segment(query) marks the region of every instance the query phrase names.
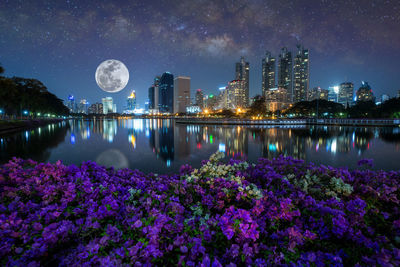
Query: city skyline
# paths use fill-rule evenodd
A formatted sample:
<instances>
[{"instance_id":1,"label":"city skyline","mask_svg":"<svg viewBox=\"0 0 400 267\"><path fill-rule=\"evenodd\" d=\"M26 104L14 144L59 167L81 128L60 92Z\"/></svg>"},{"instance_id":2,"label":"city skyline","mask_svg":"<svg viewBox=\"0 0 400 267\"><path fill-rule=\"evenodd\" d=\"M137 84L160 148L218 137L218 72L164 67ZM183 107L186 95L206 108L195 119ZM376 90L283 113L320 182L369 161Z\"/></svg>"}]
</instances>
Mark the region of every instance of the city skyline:
<instances>
[{"instance_id":1,"label":"city skyline","mask_svg":"<svg viewBox=\"0 0 400 267\"><path fill-rule=\"evenodd\" d=\"M250 64L249 97L261 93L261 61L267 50L278 60L279 49L286 46L295 55L295 46L299 43L310 50L310 88L319 87L325 88L345 82L353 82L356 89L363 80L368 80L377 96L384 94L395 96L399 89L400 83L397 73L400 60L400 43L399 18L400 3L391 1L379 4L360 4L356 1L316 1L306 4L302 1L290 2L273 1L263 2L259 1L213 2L195 3L191 1L147 1L143 3L115 1L111 3L99 1L94 5L89 1L70 1L62 2L37 1L28 3L13 2L1 2L0 17L2 22L0 28L0 62L6 71L4 75L37 78L61 99L66 100L70 93L77 99L86 99L92 104L107 96L113 96L120 112L130 92L136 90L138 104L143 107L148 94L148 89L156 73L170 72L178 76L190 76L192 81L191 95L199 88L206 94L214 93L233 79L234 65L242 55ZM110 95L99 89L93 76L98 65L109 58L124 61L132 76L126 88L118 93Z\"/></svg>"}]
</instances>

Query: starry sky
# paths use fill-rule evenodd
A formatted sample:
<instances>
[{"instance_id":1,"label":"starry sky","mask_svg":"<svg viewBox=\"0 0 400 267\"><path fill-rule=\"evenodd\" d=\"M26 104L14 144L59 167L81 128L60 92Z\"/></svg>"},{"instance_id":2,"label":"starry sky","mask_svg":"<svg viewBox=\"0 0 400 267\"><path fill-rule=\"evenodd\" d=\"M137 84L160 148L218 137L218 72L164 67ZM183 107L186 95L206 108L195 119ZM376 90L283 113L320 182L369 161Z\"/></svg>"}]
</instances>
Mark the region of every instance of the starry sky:
<instances>
[{"instance_id":1,"label":"starry sky","mask_svg":"<svg viewBox=\"0 0 400 267\"><path fill-rule=\"evenodd\" d=\"M138 1L36 0L0 0L0 62L6 70L5 75L40 79L59 98L66 100L70 93L78 100L85 98L91 103L100 102L102 97L112 96L121 112L131 89L136 90L139 104L142 108L155 75L168 71L176 75L191 76L192 93L200 87L207 93L217 93L218 89L234 78L235 64L242 54L250 63L250 96L261 93L261 60L267 49L276 57L284 45L294 52L298 43L310 50L310 87L320 86L324 88L346 81L352 81L357 89L363 80L369 83L378 97L384 93L394 96L400 88L400 0L300 0L296 1L274 0L144 0ZM130 79L126 88L118 93L112 94L104 92L97 86L94 76L97 66L106 59L116 59L122 61L129 69Z\"/></svg>"}]
</instances>

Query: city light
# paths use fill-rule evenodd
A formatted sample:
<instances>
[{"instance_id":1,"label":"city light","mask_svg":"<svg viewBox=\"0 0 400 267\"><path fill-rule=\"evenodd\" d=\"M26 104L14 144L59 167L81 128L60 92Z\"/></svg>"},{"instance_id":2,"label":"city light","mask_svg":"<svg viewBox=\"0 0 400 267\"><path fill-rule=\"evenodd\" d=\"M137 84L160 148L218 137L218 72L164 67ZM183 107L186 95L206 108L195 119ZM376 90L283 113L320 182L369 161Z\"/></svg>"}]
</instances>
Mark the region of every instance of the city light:
<instances>
[{"instance_id":1,"label":"city light","mask_svg":"<svg viewBox=\"0 0 400 267\"><path fill-rule=\"evenodd\" d=\"M338 94L339 92L339 86L334 86L333 88L335 93Z\"/></svg>"},{"instance_id":2,"label":"city light","mask_svg":"<svg viewBox=\"0 0 400 267\"><path fill-rule=\"evenodd\" d=\"M28 111L26 110L24 111L23 112L24 115L28 115Z\"/></svg>"}]
</instances>

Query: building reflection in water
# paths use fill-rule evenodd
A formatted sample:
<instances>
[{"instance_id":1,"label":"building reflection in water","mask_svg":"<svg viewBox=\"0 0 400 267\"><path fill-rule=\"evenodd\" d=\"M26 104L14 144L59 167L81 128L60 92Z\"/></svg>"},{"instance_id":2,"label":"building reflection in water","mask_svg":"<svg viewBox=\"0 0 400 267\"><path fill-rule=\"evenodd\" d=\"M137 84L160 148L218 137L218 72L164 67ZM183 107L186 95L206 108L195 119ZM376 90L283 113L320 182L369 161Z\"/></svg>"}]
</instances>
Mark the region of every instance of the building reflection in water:
<instances>
[{"instance_id":1,"label":"building reflection in water","mask_svg":"<svg viewBox=\"0 0 400 267\"><path fill-rule=\"evenodd\" d=\"M155 154L157 158L161 158L166 164L169 167L174 159L175 152L174 143L174 128L172 122L172 120L168 119L157 120L155 119L150 119L148 124L149 136L149 144L152 150Z\"/></svg>"}]
</instances>

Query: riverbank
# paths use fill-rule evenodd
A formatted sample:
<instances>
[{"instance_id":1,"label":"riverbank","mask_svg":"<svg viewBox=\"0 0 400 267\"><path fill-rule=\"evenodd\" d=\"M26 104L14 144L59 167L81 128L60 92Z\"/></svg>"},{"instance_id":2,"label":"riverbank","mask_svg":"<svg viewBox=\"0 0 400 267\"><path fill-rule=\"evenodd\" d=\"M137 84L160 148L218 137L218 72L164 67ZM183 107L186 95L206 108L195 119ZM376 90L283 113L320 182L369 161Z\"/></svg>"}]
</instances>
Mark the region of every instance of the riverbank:
<instances>
[{"instance_id":1,"label":"riverbank","mask_svg":"<svg viewBox=\"0 0 400 267\"><path fill-rule=\"evenodd\" d=\"M50 119L41 119L21 120L11 120L13 121L5 120L0 120L0 134L2 134L19 131L31 129L33 129L40 126L44 126L48 124L59 122L63 120L64 119L58 118L52 118Z\"/></svg>"},{"instance_id":2,"label":"riverbank","mask_svg":"<svg viewBox=\"0 0 400 267\"><path fill-rule=\"evenodd\" d=\"M187 165L182 166L180 172L172 175L144 174L137 170L126 169L117 171L111 168L107 169L90 161L77 166L65 166L60 162L53 164L38 163L28 160L15 159L10 163L0 166L0 222L2 229L0 233L0 264L8 266L70 265L107 266L128 266L133 263L149 266L295 266L396 266L400 265L399 248L400 225L398 204L400 172L389 172L364 170L373 163L368 160L360 161L358 171L321 166L288 157L279 157L273 160L259 159L256 165L234 160L224 163L220 162L222 154L216 153L197 170Z\"/></svg>"},{"instance_id":3,"label":"riverbank","mask_svg":"<svg viewBox=\"0 0 400 267\"><path fill-rule=\"evenodd\" d=\"M400 126L400 119L267 119L259 120L227 118L206 118L176 118L175 121L176 123L189 124L203 124L226 125L326 125L349 126L390 126L394 127Z\"/></svg>"}]
</instances>

